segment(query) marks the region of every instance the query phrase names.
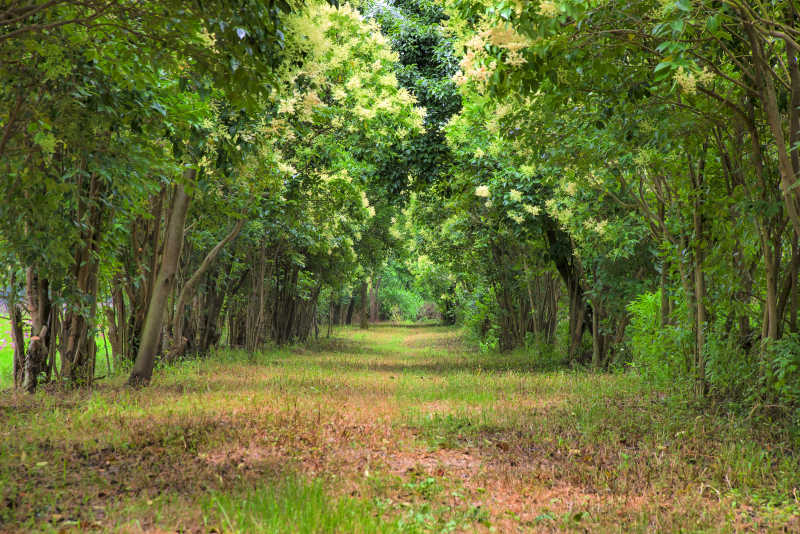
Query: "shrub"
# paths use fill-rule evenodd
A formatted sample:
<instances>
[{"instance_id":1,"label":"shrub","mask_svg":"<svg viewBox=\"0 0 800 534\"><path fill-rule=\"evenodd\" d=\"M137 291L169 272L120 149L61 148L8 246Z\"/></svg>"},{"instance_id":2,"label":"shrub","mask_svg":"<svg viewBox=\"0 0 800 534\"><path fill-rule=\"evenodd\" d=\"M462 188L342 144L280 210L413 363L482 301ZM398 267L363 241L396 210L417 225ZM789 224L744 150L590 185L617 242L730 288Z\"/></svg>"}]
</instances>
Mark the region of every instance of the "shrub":
<instances>
[{"instance_id":1,"label":"shrub","mask_svg":"<svg viewBox=\"0 0 800 534\"><path fill-rule=\"evenodd\" d=\"M627 307L631 320L626 332L632 355L631 365L648 381L660 387L668 387L683 383L690 379L689 373L692 350L692 332L682 326L668 325L661 327L661 291L640 294ZM685 325L686 321L678 320L678 325Z\"/></svg>"},{"instance_id":2,"label":"shrub","mask_svg":"<svg viewBox=\"0 0 800 534\"><path fill-rule=\"evenodd\" d=\"M420 310L424 304L424 299L419 295L398 285L381 288L380 303L382 310L382 314L394 321L413 321L417 319Z\"/></svg>"},{"instance_id":3,"label":"shrub","mask_svg":"<svg viewBox=\"0 0 800 534\"><path fill-rule=\"evenodd\" d=\"M760 398L764 404L771 405L792 416L796 422L800 423L800 335L796 333L789 333L779 340L768 343L765 347L760 380L756 382L757 388L753 395Z\"/></svg>"},{"instance_id":4,"label":"shrub","mask_svg":"<svg viewBox=\"0 0 800 534\"><path fill-rule=\"evenodd\" d=\"M457 321L463 326L466 333L467 341L479 345L482 351L486 352L496 350L499 344L499 330L497 314L497 306L494 293L490 288L480 286L474 292L462 294L458 310Z\"/></svg>"}]
</instances>

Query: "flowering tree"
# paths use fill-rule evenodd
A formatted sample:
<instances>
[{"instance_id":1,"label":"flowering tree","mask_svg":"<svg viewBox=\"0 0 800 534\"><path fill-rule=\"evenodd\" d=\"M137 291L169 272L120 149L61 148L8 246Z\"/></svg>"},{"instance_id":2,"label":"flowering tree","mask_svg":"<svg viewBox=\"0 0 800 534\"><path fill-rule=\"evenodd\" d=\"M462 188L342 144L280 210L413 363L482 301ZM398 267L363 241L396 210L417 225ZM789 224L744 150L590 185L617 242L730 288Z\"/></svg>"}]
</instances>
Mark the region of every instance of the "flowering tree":
<instances>
[{"instance_id":1,"label":"flowering tree","mask_svg":"<svg viewBox=\"0 0 800 534\"><path fill-rule=\"evenodd\" d=\"M790 295L796 292L796 192L792 187L798 170L791 161L797 150L797 104L781 106L796 101L796 9L790 5L675 1L620 4L565 0L522 3L458 1L452 4L450 25L463 47L461 71L455 77L465 95L491 110L507 106L500 133L521 160L536 169L551 193L542 206L573 243L581 272L580 283L591 302L595 356L602 352L600 316L616 315L621 326L629 320L623 303L647 285L661 287L661 325L683 320L693 333L693 346L684 372L694 377L699 394L709 391L709 337L749 352L755 332L751 322L761 323L762 339L778 339L786 328L797 328ZM621 285L619 275L638 280L639 287ZM738 290L728 291L723 279L737 280ZM748 303L763 297L763 310L756 310ZM746 227L730 225L732 220L747 220ZM726 374L724 362L711 373ZM728 387L718 380L712 387Z\"/></svg>"}]
</instances>

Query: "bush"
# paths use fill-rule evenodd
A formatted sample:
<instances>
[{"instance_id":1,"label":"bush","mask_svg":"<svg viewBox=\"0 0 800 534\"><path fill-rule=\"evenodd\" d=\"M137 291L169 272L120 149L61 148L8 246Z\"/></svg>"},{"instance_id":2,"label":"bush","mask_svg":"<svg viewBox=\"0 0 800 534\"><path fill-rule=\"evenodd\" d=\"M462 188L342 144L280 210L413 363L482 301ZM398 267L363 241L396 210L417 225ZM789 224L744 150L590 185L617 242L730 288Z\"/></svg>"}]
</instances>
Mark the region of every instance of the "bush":
<instances>
[{"instance_id":1,"label":"bush","mask_svg":"<svg viewBox=\"0 0 800 534\"><path fill-rule=\"evenodd\" d=\"M413 321L417 319L419 311L424 306L424 299L419 295L400 286L393 286L381 289L380 302L382 314L394 321Z\"/></svg>"},{"instance_id":2,"label":"bush","mask_svg":"<svg viewBox=\"0 0 800 534\"><path fill-rule=\"evenodd\" d=\"M497 314L497 307L494 293L491 288L479 287L473 292L460 295L457 316L457 322L464 327L467 341L479 346L483 352L489 352L497 350L499 343L499 330Z\"/></svg>"},{"instance_id":3,"label":"bush","mask_svg":"<svg viewBox=\"0 0 800 534\"><path fill-rule=\"evenodd\" d=\"M750 410L758 406L771 408L800 422L800 334L791 333L776 341L767 342L760 352L748 353L731 334L723 323L708 325L704 350L706 378L712 396L718 400L725 400ZM676 325L660 326L660 292L641 294L627 306L631 319L627 334L632 354L632 366L649 382L661 388L689 387L693 380L691 362L693 355L693 333L687 317L675 317ZM677 310L685 310L685 306L678 305Z\"/></svg>"},{"instance_id":4,"label":"bush","mask_svg":"<svg viewBox=\"0 0 800 534\"><path fill-rule=\"evenodd\" d=\"M436 303L430 302L425 302L423 306L418 310L416 319L419 321L428 320L436 320L438 321L442 319L442 315Z\"/></svg>"},{"instance_id":5,"label":"bush","mask_svg":"<svg viewBox=\"0 0 800 534\"><path fill-rule=\"evenodd\" d=\"M786 335L781 339L767 344L764 351L765 355L761 377L757 383L759 388L753 393L766 404L771 405L793 416L796 422L800 423L800 336L796 333L791 333Z\"/></svg>"},{"instance_id":6,"label":"bush","mask_svg":"<svg viewBox=\"0 0 800 534\"><path fill-rule=\"evenodd\" d=\"M744 400L751 395L750 391L757 380L758 367L751 356L747 354L730 334L725 330L724 325L718 325L706 332L705 358L706 362L706 377L711 393L717 398L737 402Z\"/></svg>"},{"instance_id":7,"label":"bush","mask_svg":"<svg viewBox=\"0 0 800 534\"><path fill-rule=\"evenodd\" d=\"M685 384L690 378L690 366L693 342L691 330L684 327L687 321L679 319L676 326L670 325L661 327L661 295L659 291L639 295L627 307L631 320L626 332L632 355L631 365L648 381L659 387L673 387L679 384Z\"/></svg>"}]
</instances>

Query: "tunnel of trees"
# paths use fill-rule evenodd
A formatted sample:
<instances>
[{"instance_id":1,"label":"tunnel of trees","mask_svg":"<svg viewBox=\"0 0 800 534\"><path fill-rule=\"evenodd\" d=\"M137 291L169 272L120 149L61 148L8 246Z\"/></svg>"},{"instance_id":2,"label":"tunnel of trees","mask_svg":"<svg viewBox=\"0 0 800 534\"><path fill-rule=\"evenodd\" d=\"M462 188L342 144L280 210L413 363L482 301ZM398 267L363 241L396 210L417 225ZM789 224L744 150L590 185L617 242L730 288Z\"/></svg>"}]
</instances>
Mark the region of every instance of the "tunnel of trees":
<instances>
[{"instance_id":1,"label":"tunnel of trees","mask_svg":"<svg viewBox=\"0 0 800 534\"><path fill-rule=\"evenodd\" d=\"M636 371L655 383L796 419L800 409L800 338L798 331L800 248L800 9L795 2L654 0L637 2L468 0L366 0L335 5L313 1L104 2L57 1L9 3L0 8L0 237L3 295L13 340L13 385L31 392L44 382L85 388L106 371L95 368L108 352L115 369L124 369L133 387L149 384L156 363L209 355L222 346L251 350L331 335L334 325L429 319L457 325L484 350L557 350L566 365Z\"/></svg>"}]
</instances>

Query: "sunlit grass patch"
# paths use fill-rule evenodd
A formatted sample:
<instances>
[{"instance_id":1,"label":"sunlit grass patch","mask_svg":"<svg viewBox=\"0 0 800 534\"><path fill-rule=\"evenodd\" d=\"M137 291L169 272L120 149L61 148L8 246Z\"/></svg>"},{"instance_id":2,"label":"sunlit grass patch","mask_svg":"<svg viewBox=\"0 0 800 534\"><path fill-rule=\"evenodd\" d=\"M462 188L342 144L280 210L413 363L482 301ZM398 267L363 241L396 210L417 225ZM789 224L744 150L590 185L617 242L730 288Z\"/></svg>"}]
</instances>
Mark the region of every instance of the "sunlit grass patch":
<instances>
[{"instance_id":1,"label":"sunlit grass patch","mask_svg":"<svg viewBox=\"0 0 800 534\"><path fill-rule=\"evenodd\" d=\"M214 492L203 503L205 527L220 527L223 532L278 534L290 532L301 534L353 533L359 534L403 532L414 532L413 528L401 528L398 524L383 520L375 503L362 499L347 497L336 497L327 493L323 480L307 482L294 475L290 475L272 484L263 484L255 489L241 493L235 492Z\"/></svg>"}]
</instances>

